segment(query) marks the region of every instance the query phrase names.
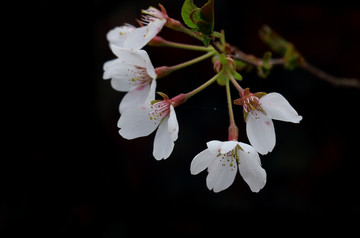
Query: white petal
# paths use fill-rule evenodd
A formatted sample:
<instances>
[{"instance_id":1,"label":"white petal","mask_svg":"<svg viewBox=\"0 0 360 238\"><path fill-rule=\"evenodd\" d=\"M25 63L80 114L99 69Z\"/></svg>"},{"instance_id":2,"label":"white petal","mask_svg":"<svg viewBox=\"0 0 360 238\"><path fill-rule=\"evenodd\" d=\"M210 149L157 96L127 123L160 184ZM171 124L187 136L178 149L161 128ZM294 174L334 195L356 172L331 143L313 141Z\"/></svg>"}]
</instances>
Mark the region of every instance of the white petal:
<instances>
[{"instance_id":1,"label":"white petal","mask_svg":"<svg viewBox=\"0 0 360 238\"><path fill-rule=\"evenodd\" d=\"M176 141L178 137L179 127L175 111L174 107L171 104L170 107L170 111L168 123L168 128L172 141Z\"/></svg>"},{"instance_id":2,"label":"white petal","mask_svg":"<svg viewBox=\"0 0 360 238\"><path fill-rule=\"evenodd\" d=\"M210 152L209 149L205 149L194 157L194 159L192 160L190 168L191 174L195 175L206 169L214 160L215 159L217 158L216 155Z\"/></svg>"},{"instance_id":3,"label":"white petal","mask_svg":"<svg viewBox=\"0 0 360 238\"><path fill-rule=\"evenodd\" d=\"M151 39L149 41L159 33L162 29L166 22L166 19L155 19L147 25L149 29L149 30L146 37Z\"/></svg>"},{"instance_id":4,"label":"white petal","mask_svg":"<svg viewBox=\"0 0 360 238\"><path fill-rule=\"evenodd\" d=\"M149 113L151 109L149 106L141 105L137 105L137 106L130 108L123 113L120 118L118 122L119 131L120 135L127 139L132 139L149 135L155 130L160 123L160 120L150 119Z\"/></svg>"},{"instance_id":5,"label":"white petal","mask_svg":"<svg viewBox=\"0 0 360 238\"><path fill-rule=\"evenodd\" d=\"M153 79L151 83L149 92L148 96L145 101L145 104L149 105L149 103L150 105L152 101L155 100L156 89L157 83L155 79Z\"/></svg>"},{"instance_id":6,"label":"white petal","mask_svg":"<svg viewBox=\"0 0 360 238\"><path fill-rule=\"evenodd\" d=\"M124 64L137 66L139 67L146 68L146 55L148 58L148 54L143 50L130 50L125 48L119 47L115 45L110 45L110 47L112 51L118 58L118 60Z\"/></svg>"},{"instance_id":7,"label":"white petal","mask_svg":"<svg viewBox=\"0 0 360 238\"><path fill-rule=\"evenodd\" d=\"M154 156L156 160L159 160L168 158L173 150L174 146L174 143L170 136L170 134L168 130L168 123L169 117L165 117L161 123L156 133L154 140L153 156Z\"/></svg>"},{"instance_id":8,"label":"white petal","mask_svg":"<svg viewBox=\"0 0 360 238\"><path fill-rule=\"evenodd\" d=\"M117 72L112 75L111 85L115 90L122 91L129 91L145 85L150 83L150 81L145 78L144 77L139 69L133 66L129 66L126 68L120 69L119 67L118 72Z\"/></svg>"},{"instance_id":9,"label":"white petal","mask_svg":"<svg viewBox=\"0 0 360 238\"><path fill-rule=\"evenodd\" d=\"M124 75L127 74L129 66L123 63L118 59L114 59L106 62L103 67L104 67L103 79L112 79L111 83L114 89L118 90L119 91L128 91L130 90L132 86L131 85L127 79L124 80Z\"/></svg>"},{"instance_id":10,"label":"white petal","mask_svg":"<svg viewBox=\"0 0 360 238\"><path fill-rule=\"evenodd\" d=\"M148 75L153 79L157 78L156 77L156 75L155 71L154 66L153 66L148 54L146 51L145 51L142 50L138 52L145 61L145 67Z\"/></svg>"},{"instance_id":11,"label":"white petal","mask_svg":"<svg viewBox=\"0 0 360 238\"><path fill-rule=\"evenodd\" d=\"M247 135L251 145L261 154L266 154L272 151L275 145L276 140L275 135L274 126L272 120L267 116L260 112L255 109L248 114L246 124L246 129Z\"/></svg>"},{"instance_id":12,"label":"white petal","mask_svg":"<svg viewBox=\"0 0 360 238\"><path fill-rule=\"evenodd\" d=\"M296 111L282 95L278 93L270 93L260 98L260 102L261 106L270 118L277 120L285 121L289 122L298 123L301 121L302 117L298 115Z\"/></svg>"},{"instance_id":13,"label":"white petal","mask_svg":"<svg viewBox=\"0 0 360 238\"><path fill-rule=\"evenodd\" d=\"M216 155L218 155L220 152L221 147L223 142L217 140L214 140L207 142L207 146L210 152Z\"/></svg>"},{"instance_id":14,"label":"white petal","mask_svg":"<svg viewBox=\"0 0 360 238\"><path fill-rule=\"evenodd\" d=\"M145 26L137 28L132 32L128 34L128 36L125 42L124 43L124 47L128 49L140 49L144 47L147 43L159 33L166 22L166 20L164 19L157 19Z\"/></svg>"},{"instance_id":15,"label":"white petal","mask_svg":"<svg viewBox=\"0 0 360 238\"><path fill-rule=\"evenodd\" d=\"M235 178L237 169L237 163L235 159L229 156L227 156L221 155L223 156L216 157L212 164L210 166L208 170L209 173L206 180L207 186L209 190L213 189L214 192L219 192L228 188L233 182Z\"/></svg>"},{"instance_id":16,"label":"white petal","mask_svg":"<svg viewBox=\"0 0 360 238\"><path fill-rule=\"evenodd\" d=\"M110 77L105 75L106 70L112 66L114 64L118 64L115 62L119 59L112 59L114 60L110 60L104 63L103 68L104 72L105 70L104 74L103 79L108 79L112 77Z\"/></svg>"},{"instance_id":17,"label":"white petal","mask_svg":"<svg viewBox=\"0 0 360 238\"><path fill-rule=\"evenodd\" d=\"M110 44L114 44L120 47L123 47L125 41L129 33L135 30L136 29L134 26L128 25L123 25L125 26L117 27L116 27L108 32L106 36L106 37Z\"/></svg>"},{"instance_id":18,"label":"white petal","mask_svg":"<svg viewBox=\"0 0 360 238\"><path fill-rule=\"evenodd\" d=\"M241 143L239 142L240 147L244 150L239 150L239 158L240 162L238 166L240 174L253 192L258 192L265 186L266 180L266 172L261 166L260 158L257 152L256 152L254 148L247 144Z\"/></svg>"},{"instance_id":19,"label":"white petal","mask_svg":"<svg viewBox=\"0 0 360 238\"><path fill-rule=\"evenodd\" d=\"M111 83L113 88L119 91L129 91L149 83L156 77L155 71L153 66L148 55L145 51L141 50L135 51L131 51L120 48L112 44L112 48L119 58L115 60L109 61L104 64L104 69L105 71L103 77L105 79L112 78Z\"/></svg>"},{"instance_id":20,"label":"white petal","mask_svg":"<svg viewBox=\"0 0 360 238\"><path fill-rule=\"evenodd\" d=\"M140 87L130 91L124 96L120 104L119 108L120 114L123 114L125 110L135 106L144 104L147 97L148 97L150 89L150 84L146 84L148 85L142 86Z\"/></svg>"},{"instance_id":21,"label":"white petal","mask_svg":"<svg viewBox=\"0 0 360 238\"><path fill-rule=\"evenodd\" d=\"M143 26L137 28L132 32L129 34L125 42L124 43L124 48L131 49L140 49L144 47L152 38L149 39L147 36L147 32L149 31L148 26Z\"/></svg>"},{"instance_id":22,"label":"white petal","mask_svg":"<svg viewBox=\"0 0 360 238\"><path fill-rule=\"evenodd\" d=\"M225 154L234 149L235 147L238 143L237 141L225 141L227 142L223 142L221 146L220 151L221 154Z\"/></svg>"}]
</instances>

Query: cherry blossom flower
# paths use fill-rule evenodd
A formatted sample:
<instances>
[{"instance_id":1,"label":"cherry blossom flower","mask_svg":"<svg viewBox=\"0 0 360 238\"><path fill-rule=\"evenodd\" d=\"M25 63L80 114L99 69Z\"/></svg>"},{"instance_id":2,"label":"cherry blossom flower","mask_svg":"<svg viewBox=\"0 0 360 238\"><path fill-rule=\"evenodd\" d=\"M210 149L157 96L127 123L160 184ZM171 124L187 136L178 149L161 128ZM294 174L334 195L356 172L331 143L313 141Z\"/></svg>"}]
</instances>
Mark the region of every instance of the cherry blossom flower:
<instances>
[{"instance_id":1,"label":"cherry blossom flower","mask_svg":"<svg viewBox=\"0 0 360 238\"><path fill-rule=\"evenodd\" d=\"M129 50L121 48L115 45L111 45L111 51L119 58L106 62L104 65L104 70L103 79L111 79L111 84L114 89L119 91L128 92L124 97L120 104L120 113L122 113L128 108L134 105L143 104L149 95L151 85L156 88L156 75L155 70L146 51L142 50Z\"/></svg>"},{"instance_id":2,"label":"cherry blossom flower","mask_svg":"<svg viewBox=\"0 0 360 238\"><path fill-rule=\"evenodd\" d=\"M114 44L121 48L137 50L137 49L141 49L152 39L161 31L166 22L167 17L165 9L159 10L153 7L151 7L146 10L143 10L142 20L143 26L137 28L129 24L124 24L126 25L120 27L116 27L107 33L107 39L110 44Z\"/></svg>"},{"instance_id":3,"label":"cherry blossom flower","mask_svg":"<svg viewBox=\"0 0 360 238\"><path fill-rule=\"evenodd\" d=\"M261 154L266 154L272 151L275 145L276 141L274 126L272 120L278 120L288 122L299 123L302 119L302 118L282 95L278 93L257 93L253 94L249 92L249 89L245 89L241 98L234 101L235 104L242 105L244 110L244 116L246 123L246 132L251 145L255 148L255 150Z\"/></svg>"},{"instance_id":4,"label":"cherry blossom flower","mask_svg":"<svg viewBox=\"0 0 360 238\"><path fill-rule=\"evenodd\" d=\"M121 136L127 139L133 139L146 136L150 134L157 129L157 131L154 140L153 156L158 160L165 159L169 157L173 150L175 141L177 140L179 128L174 107L180 103L178 96L170 100L165 94L159 93L165 98L162 100L152 100L156 97L154 93L150 92L149 97L144 104L132 107L124 111L118 122L119 132Z\"/></svg>"},{"instance_id":5,"label":"cherry blossom flower","mask_svg":"<svg viewBox=\"0 0 360 238\"><path fill-rule=\"evenodd\" d=\"M208 168L208 175L206 179L206 183L209 190L213 190L215 192L219 192L228 188L233 182L235 178L237 169L238 169L242 177L253 192L258 192L265 186L266 180L266 172L261 166L259 155L252 146L234 140L223 142L214 140L207 143L208 148L201 152L192 160L190 169L191 174L195 175Z\"/></svg>"}]
</instances>

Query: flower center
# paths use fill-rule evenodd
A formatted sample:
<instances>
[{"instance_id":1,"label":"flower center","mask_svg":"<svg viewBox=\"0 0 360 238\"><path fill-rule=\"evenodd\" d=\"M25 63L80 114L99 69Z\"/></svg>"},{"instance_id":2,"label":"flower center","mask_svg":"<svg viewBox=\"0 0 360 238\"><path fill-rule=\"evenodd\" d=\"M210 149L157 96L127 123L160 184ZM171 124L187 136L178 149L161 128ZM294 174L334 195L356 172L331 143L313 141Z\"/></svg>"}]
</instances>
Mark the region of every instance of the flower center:
<instances>
[{"instance_id":1,"label":"flower center","mask_svg":"<svg viewBox=\"0 0 360 238\"><path fill-rule=\"evenodd\" d=\"M151 110L149 114L150 121L151 120L161 120L170 113L170 102L163 100L164 101L157 102L152 105L151 106Z\"/></svg>"},{"instance_id":2,"label":"flower center","mask_svg":"<svg viewBox=\"0 0 360 238\"><path fill-rule=\"evenodd\" d=\"M248 95L236 100L238 104L242 105L246 113L248 113L253 110L255 109L259 111L263 111L263 110L260 103L259 98L253 95Z\"/></svg>"},{"instance_id":3,"label":"flower center","mask_svg":"<svg viewBox=\"0 0 360 238\"><path fill-rule=\"evenodd\" d=\"M163 15L162 12L155 8L151 7L150 8L146 10L142 10L141 22L145 25L147 25L152 22L156 20L157 19L163 19Z\"/></svg>"},{"instance_id":4,"label":"flower center","mask_svg":"<svg viewBox=\"0 0 360 238\"><path fill-rule=\"evenodd\" d=\"M235 167L234 162L240 163L238 150L236 146L234 149L230 151L225 154L221 154L219 153L217 157L221 157L222 166L226 166L226 162L228 162L229 165L232 169L232 171Z\"/></svg>"},{"instance_id":5,"label":"flower center","mask_svg":"<svg viewBox=\"0 0 360 238\"><path fill-rule=\"evenodd\" d=\"M146 69L138 66L135 66L136 70L133 72L133 76L130 80L130 82L129 82L131 86L137 86L135 87L143 86L150 83L152 80L152 79L148 74Z\"/></svg>"}]
</instances>

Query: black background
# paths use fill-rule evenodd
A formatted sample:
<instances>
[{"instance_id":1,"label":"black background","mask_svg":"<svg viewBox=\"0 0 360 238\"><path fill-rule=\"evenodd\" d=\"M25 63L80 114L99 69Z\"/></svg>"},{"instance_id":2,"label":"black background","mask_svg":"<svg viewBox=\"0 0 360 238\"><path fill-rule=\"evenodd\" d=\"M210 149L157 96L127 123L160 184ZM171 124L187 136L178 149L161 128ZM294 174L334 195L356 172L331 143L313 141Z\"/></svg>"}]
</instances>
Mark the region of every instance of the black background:
<instances>
[{"instance_id":1,"label":"black background","mask_svg":"<svg viewBox=\"0 0 360 238\"><path fill-rule=\"evenodd\" d=\"M3 82L10 82L13 90L4 102L9 111L4 118L10 120L4 127L6 143L1 161L0 229L2 237L15 237L22 234L52 237L134 237L145 231L149 234L182 235L187 236L228 232L236 232L239 236L246 232L285 234L285 228L290 226L293 233L306 232L317 227L320 232L349 231L356 232L354 225L360 213L358 182L359 157L357 151L359 144L359 90L334 87L300 69L289 72L280 67L274 69L267 79L259 79L254 72L243 75L242 87L250 87L252 91L278 92L285 96L303 118L300 124L274 122L278 142L272 153L261 157L263 166L267 173L267 185L258 193L252 193L238 174L231 188L217 194L207 189L205 181L207 172L192 177L189 164L195 155L206 148L206 142L213 140L226 140L228 123L225 89L215 84L176 109L180 130L173 153L167 160L158 162L152 156L153 134L149 137L128 141L120 137L116 124L119 117L118 106L123 94L112 89L109 82L102 79L102 64L114 57L109 49L105 36L108 31L127 22L135 25L141 9L157 5L157 1L94 1L39 1L9 8L14 11L7 23L12 30L5 38L16 44L11 50L10 67L4 71L12 73ZM307 1L232 1L222 0L215 3L215 29L225 29L227 41L245 51L261 57L267 49L258 38L258 29L266 23L294 44L308 61L334 75L359 78L360 8L358 4L344 1L334 3ZM175 73L158 81L158 89L171 97L190 91L214 75L211 63L207 61ZM174 49L146 47L154 66L175 65L200 54ZM159 35L174 41L198 44L195 40L165 28ZM165 1L160 1L173 18L180 19L181 1ZM236 121L240 132L239 141L247 142L241 108L235 107ZM2 93L8 93L5 86Z\"/></svg>"}]
</instances>

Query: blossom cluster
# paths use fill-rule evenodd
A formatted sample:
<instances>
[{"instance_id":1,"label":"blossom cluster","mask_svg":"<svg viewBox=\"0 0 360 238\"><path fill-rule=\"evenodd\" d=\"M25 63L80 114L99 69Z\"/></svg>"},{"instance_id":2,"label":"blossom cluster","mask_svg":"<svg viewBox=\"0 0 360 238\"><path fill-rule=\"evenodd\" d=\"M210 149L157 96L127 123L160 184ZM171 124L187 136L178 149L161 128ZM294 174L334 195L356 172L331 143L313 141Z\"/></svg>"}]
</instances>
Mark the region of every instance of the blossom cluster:
<instances>
[{"instance_id":1,"label":"blossom cluster","mask_svg":"<svg viewBox=\"0 0 360 238\"><path fill-rule=\"evenodd\" d=\"M152 7L142 11L141 25L137 27L127 24L110 30L106 36L111 50L116 58L105 63L103 79L111 79L111 85L116 91L126 92L119 106L120 118L118 122L119 134L124 138L129 140L141 137L147 136L156 131L153 147L153 155L156 160L169 159L178 136L179 128L175 108L180 105L215 81L221 86L226 86L228 99L230 123L227 141L214 140L207 142L207 148L195 156L191 162L190 169L191 174L195 175L207 169L208 173L206 180L208 189L217 192L227 189L233 182L238 171L253 192L258 192L266 185L266 172L262 167L259 154L264 155L272 151L276 143L273 120L299 123L302 118L283 96L278 93L251 93L248 88L243 89L238 82L242 77L237 71L235 62L226 51L226 42L220 42L202 46L195 46L171 42L157 36L164 26L188 34L200 39L204 34L189 30L178 21L169 17L164 7L160 5L160 10ZM156 94L157 80L169 74L174 71L194 64L212 56L216 75L193 91L170 98L166 94L158 92L162 99L156 101ZM207 53L200 57L171 67L165 66L154 68L148 54L143 48L147 44L157 46L166 46L203 51ZM232 104L242 106L249 144L238 141L238 131L232 110ZM229 88L231 84L235 86L239 93L240 98L232 101ZM211 38L204 38L203 43Z\"/></svg>"}]
</instances>

